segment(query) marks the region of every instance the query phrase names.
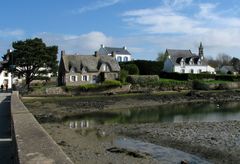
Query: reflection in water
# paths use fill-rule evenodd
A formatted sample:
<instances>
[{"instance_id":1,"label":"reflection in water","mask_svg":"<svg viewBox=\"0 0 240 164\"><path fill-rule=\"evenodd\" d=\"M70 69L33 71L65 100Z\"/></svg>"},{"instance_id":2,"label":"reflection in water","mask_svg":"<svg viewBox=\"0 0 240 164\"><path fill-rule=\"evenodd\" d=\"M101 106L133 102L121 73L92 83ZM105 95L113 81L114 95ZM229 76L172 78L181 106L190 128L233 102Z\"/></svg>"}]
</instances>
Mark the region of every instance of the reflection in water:
<instances>
[{"instance_id":1,"label":"reflection in water","mask_svg":"<svg viewBox=\"0 0 240 164\"><path fill-rule=\"evenodd\" d=\"M78 121L70 121L69 124L69 128L72 129L85 128L89 128L90 126L90 121L88 120L82 120Z\"/></svg>"},{"instance_id":2,"label":"reflection in water","mask_svg":"<svg viewBox=\"0 0 240 164\"><path fill-rule=\"evenodd\" d=\"M114 110L110 112L95 112L84 114L70 118L64 121L70 121L69 125L71 129L72 128L86 128L94 126L96 124L113 124L118 123L123 124L140 123L163 122L218 122L230 120L240 120L240 103L232 102L230 103L217 103L219 104L211 103L197 103L183 104L167 105L155 107L134 108L130 109L122 109L121 112L114 112Z\"/></svg>"},{"instance_id":3,"label":"reflection in water","mask_svg":"<svg viewBox=\"0 0 240 164\"><path fill-rule=\"evenodd\" d=\"M187 161L192 164L200 164L198 163L205 164L209 164L209 162L194 155L183 152L175 149L164 147L157 145L132 139L130 138L120 137L114 141L114 143L117 147L124 148L129 150L138 151L149 154L156 159L166 164L179 163L184 160Z\"/></svg>"}]
</instances>

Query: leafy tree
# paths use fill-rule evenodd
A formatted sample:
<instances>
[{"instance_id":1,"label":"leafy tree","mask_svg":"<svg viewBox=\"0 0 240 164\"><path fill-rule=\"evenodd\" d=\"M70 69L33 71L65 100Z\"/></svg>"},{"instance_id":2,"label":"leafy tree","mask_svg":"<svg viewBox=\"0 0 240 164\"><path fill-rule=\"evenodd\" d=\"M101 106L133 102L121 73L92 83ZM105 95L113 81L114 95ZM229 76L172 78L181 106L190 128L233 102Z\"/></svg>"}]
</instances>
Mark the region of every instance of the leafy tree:
<instances>
[{"instance_id":1,"label":"leafy tree","mask_svg":"<svg viewBox=\"0 0 240 164\"><path fill-rule=\"evenodd\" d=\"M159 55L158 56L156 60L160 62L163 62L164 64L164 62L167 58L167 54L162 52L161 52L157 54Z\"/></svg>"},{"instance_id":2,"label":"leafy tree","mask_svg":"<svg viewBox=\"0 0 240 164\"><path fill-rule=\"evenodd\" d=\"M127 63L124 62L120 63L121 70L122 69L127 71L129 75L138 75L139 74L139 70L137 65L132 63Z\"/></svg>"},{"instance_id":3,"label":"leafy tree","mask_svg":"<svg viewBox=\"0 0 240 164\"><path fill-rule=\"evenodd\" d=\"M240 71L240 60L238 58L234 57L233 57L230 62L236 71L237 70L239 73Z\"/></svg>"},{"instance_id":4,"label":"leafy tree","mask_svg":"<svg viewBox=\"0 0 240 164\"><path fill-rule=\"evenodd\" d=\"M14 42L12 44L12 48L13 46L14 50L5 54L3 58L7 61L8 61L5 67L11 70L14 74L25 78L27 87L29 88L31 82L36 79L42 79L46 78L46 74L51 73L55 73L56 75L57 67L57 57L58 47L56 46L46 46L46 44L39 38L36 38L32 39L28 39L24 41L20 41ZM15 65L15 69L13 69L12 65Z\"/></svg>"}]
</instances>

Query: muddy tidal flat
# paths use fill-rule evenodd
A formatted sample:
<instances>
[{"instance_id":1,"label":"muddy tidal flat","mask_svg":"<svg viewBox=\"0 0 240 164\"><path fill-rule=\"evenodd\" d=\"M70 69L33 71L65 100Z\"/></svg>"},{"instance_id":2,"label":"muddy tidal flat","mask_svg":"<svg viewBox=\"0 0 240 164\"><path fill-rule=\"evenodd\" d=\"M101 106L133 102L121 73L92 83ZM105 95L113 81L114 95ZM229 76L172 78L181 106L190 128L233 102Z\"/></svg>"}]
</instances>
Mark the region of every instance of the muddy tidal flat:
<instances>
[{"instance_id":1,"label":"muddy tidal flat","mask_svg":"<svg viewBox=\"0 0 240 164\"><path fill-rule=\"evenodd\" d=\"M146 95L146 94L134 96L109 96L85 98L73 98L61 99L55 98L51 100L42 98L29 98L23 100L25 104L34 115L53 138L73 161L75 163L172 163L191 162L184 158L180 159L176 157L174 162L170 160L166 159L162 161L156 158L149 152L133 149L123 148L116 144L117 137L125 137L139 141L174 149L182 151L196 156L207 163L238 163L240 160L240 119L217 122L212 121L208 122L152 122L128 123L116 123L111 120L106 123L104 122L91 124L91 120L82 126L80 122L70 121L84 114L98 111L100 114L106 112L114 113L128 110L129 108L138 107L156 106L164 104L179 104L183 105L187 102L214 102L218 105L219 103L231 101L238 102L240 99L240 91L227 91L225 92L198 92L176 93L156 95ZM108 117L112 117L111 113Z\"/></svg>"}]
</instances>

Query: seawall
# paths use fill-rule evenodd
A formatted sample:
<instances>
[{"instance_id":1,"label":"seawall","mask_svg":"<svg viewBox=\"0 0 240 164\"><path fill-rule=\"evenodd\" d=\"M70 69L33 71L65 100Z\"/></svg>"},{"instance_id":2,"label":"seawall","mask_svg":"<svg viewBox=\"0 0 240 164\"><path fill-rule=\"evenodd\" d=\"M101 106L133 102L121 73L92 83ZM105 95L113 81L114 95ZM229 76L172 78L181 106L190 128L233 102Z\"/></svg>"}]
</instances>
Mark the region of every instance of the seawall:
<instances>
[{"instance_id":1,"label":"seawall","mask_svg":"<svg viewBox=\"0 0 240 164\"><path fill-rule=\"evenodd\" d=\"M13 92L11 98L11 109L13 122L17 147L18 156L20 164L73 164L73 163L62 150L57 144L42 127L37 121L34 117L24 105L19 98L18 92Z\"/></svg>"}]
</instances>

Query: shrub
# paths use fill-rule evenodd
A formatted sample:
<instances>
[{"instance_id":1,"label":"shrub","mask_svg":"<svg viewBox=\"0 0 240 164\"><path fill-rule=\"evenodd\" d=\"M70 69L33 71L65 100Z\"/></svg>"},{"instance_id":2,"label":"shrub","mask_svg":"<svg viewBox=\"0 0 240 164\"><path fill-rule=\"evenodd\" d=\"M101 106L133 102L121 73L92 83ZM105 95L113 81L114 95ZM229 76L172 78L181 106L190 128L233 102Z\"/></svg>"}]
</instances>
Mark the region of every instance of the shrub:
<instances>
[{"instance_id":1,"label":"shrub","mask_svg":"<svg viewBox=\"0 0 240 164\"><path fill-rule=\"evenodd\" d=\"M198 90L209 90L209 86L205 83L203 81L197 80L193 80L192 84L192 88Z\"/></svg>"},{"instance_id":2,"label":"shrub","mask_svg":"<svg viewBox=\"0 0 240 164\"><path fill-rule=\"evenodd\" d=\"M215 78L215 80L232 81L240 81L240 76L238 75L216 75Z\"/></svg>"},{"instance_id":3,"label":"shrub","mask_svg":"<svg viewBox=\"0 0 240 164\"><path fill-rule=\"evenodd\" d=\"M157 75L129 75L126 80L128 80L126 81L132 84L139 84L140 86L144 86L151 85L153 83L157 83L159 79L159 76Z\"/></svg>"},{"instance_id":4,"label":"shrub","mask_svg":"<svg viewBox=\"0 0 240 164\"><path fill-rule=\"evenodd\" d=\"M125 83L126 81L127 75L128 77L128 72L125 70L121 70L120 73L119 78L122 83Z\"/></svg>"},{"instance_id":5,"label":"shrub","mask_svg":"<svg viewBox=\"0 0 240 164\"><path fill-rule=\"evenodd\" d=\"M120 69L125 70L127 71L129 75L138 75L139 73L139 69L137 65L132 63L124 64L122 62L121 67L122 68Z\"/></svg>"},{"instance_id":6,"label":"shrub","mask_svg":"<svg viewBox=\"0 0 240 164\"><path fill-rule=\"evenodd\" d=\"M105 80L102 84L103 86L108 87L114 87L121 86L122 85L120 81L114 80Z\"/></svg>"}]
</instances>

